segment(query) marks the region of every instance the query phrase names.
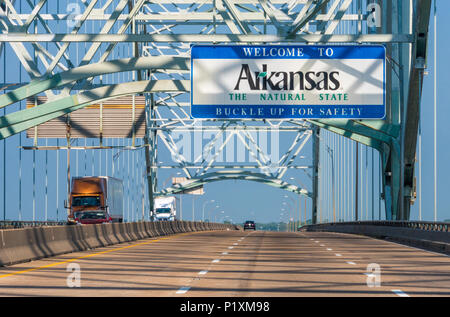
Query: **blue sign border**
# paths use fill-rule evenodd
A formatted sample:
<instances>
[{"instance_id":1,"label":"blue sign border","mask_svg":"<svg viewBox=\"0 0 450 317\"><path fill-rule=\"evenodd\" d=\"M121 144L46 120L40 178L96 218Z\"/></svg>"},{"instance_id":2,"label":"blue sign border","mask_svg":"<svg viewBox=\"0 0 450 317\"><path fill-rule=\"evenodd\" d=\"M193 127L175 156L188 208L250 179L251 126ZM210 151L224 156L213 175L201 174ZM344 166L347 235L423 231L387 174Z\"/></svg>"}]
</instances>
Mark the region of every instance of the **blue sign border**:
<instances>
[{"instance_id":1,"label":"blue sign border","mask_svg":"<svg viewBox=\"0 0 450 317\"><path fill-rule=\"evenodd\" d=\"M384 119L386 115L386 48L382 45L191 45L191 117L202 119ZM383 59L383 105L307 105L303 104L299 105L193 105L193 59ZM270 50L294 49L302 48L302 56L273 56ZM245 54L243 48L248 48L259 52L259 56L249 56ZM329 56L324 52L328 48L333 48L333 56ZM330 116L325 114L330 112L335 113L341 112L340 116ZM357 107L361 107L361 114L351 110ZM322 49L322 55L318 52Z\"/></svg>"}]
</instances>

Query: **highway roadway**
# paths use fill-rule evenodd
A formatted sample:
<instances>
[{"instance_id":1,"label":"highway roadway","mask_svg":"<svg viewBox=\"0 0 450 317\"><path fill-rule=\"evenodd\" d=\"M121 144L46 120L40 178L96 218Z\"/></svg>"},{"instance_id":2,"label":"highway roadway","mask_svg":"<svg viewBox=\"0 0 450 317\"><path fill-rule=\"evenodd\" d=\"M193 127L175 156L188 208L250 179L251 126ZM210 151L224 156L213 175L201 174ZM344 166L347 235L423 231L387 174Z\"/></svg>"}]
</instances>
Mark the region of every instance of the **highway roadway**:
<instances>
[{"instance_id":1,"label":"highway roadway","mask_svg":"<svg viewBox=\"0 0 450 317\"><path fill-rule=\"evenodd\" d=\"M450 257L443 255L421 250L394 243L361 236L332 233L306 232L220 231L209 231L178 234L121 244L83 252L78 252L0 268L0 296L75 296L202 297L282 297L315 296L450 296Z\"/></svg>"}]
</instances>

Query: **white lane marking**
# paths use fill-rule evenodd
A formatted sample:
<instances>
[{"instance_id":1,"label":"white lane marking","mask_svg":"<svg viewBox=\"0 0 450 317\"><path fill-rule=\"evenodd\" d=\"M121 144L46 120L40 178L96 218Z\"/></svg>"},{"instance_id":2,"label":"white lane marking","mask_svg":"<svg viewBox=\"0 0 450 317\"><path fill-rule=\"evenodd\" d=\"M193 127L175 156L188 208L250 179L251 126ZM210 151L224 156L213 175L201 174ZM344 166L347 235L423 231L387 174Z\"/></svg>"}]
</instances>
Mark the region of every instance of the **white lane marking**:
<instances>
[{"instance_id":1,"label":"white lane marking","mask_svg":"<svg viewBox=\"0 0 450 317\"><path fill-rule=\"evenodd\" d=\"M357 265L355 264L357 263L350 261L345 262L351 265Z\"/></svg>"},{"instance_id":2,"label":"white lane marking","mask_svg":"<svg viewBox=\"0 0 450 317\"><path fill-rule=\"evenodd\" d=\"M328 251L332 251L332 249L331 248L327 248Z\"/></svg>"},{"instance_id":3,"label":"white lane marking","mask_svg":"<svg viewBox=\"0 0 450 317\"><path fill-rule=\"evenodd\" d=\"M311 238L310 240L313 241L315 240Z\"/></svg>"},{"instance_id":4,"label":"white lane marking","mask_svg":"<svg viewBox=\"0 0 450 317\"><path fill-rule=\"evenodd\" d=\"M228 255L228 252L223 252L222 255Z\"/></svg>"},{"instance_id":5,"label":"white lane marking","mask_svg":"<svg viewBox=\"0 0 450 317\"><path fill-rule=\"evenodd\" d=\"M239 244L237 243L233 243L234 246L237 246Z\"/></svg>"},{"instance_id":6,"label":"white lane marking","mask_svg":"<svg viewBox=\"0 0 450 317\"><path fill-rule=\"evenodd\" d=\"M319 243L319 241L315 241L315 243Z\"/></svg>"},{"instance_id":7,"label":"white lane marking","mask_svg":"<svg viewBox=\"0 0 450 317\"><path fill-rule=\"evenodd\" d=\"M321 243L320 246L324 247L323 243L322 245Z\"/></svg>"},{"instance_id":8,"label":"white lane marking","mask_svg":"<svg viewBox=\"0 0 450 317\"><path fill-rule=\"evenodd\" d=\"M197 274L201 275L204 275L208 273L208 271L206 270L205 271L201 271Z\"/></svg>"},{"instance_id":9,"label":"white lane marking","mask_svg":"<svg viewBox=\"0 0 450 317\"><path fill-rule=\"evenodd\" d=\"M228 247L228 249L233 249L233 246L229 246L231 247Z\"/></svg>"},{"instance_id":10,"label":"white lane marking","mask_svg":"<svg viewBox=\"0 0 450 317\"><path fill-rule=\"evenodd\" d=\"M177 294L184 294L191 288L189 287L183 287L179 289L176 293Z\"/></svg>"},{"instance_id":11,"label":"white lane marking","mask_svg":"<svg viewBox=\"0 0 450 317\"><path fill-rule=\"evenodd\" d=\"M212 263L216 263L220 262L220 259L216 259L212 261Z\"/></svg>"},{"instance_id":12,"label":"white lane marking","mask_svg":"<svg viewBox=\"0 0 450 317\"><path fill-rule=\"evenodd\" d=\"M397 295L401 297L410 297L409 295L400 290L390 290L393 292Z\"/></svg>"},{"instance_id":13,"label":"white lane marking","mask_svg":"<svg viewBox=\"0 0 450 317\"><path fill-rule=\"evenodd\" d=\"M343 255L340 254L334 254L339 257Z\"/></svg>"}]
</instances>

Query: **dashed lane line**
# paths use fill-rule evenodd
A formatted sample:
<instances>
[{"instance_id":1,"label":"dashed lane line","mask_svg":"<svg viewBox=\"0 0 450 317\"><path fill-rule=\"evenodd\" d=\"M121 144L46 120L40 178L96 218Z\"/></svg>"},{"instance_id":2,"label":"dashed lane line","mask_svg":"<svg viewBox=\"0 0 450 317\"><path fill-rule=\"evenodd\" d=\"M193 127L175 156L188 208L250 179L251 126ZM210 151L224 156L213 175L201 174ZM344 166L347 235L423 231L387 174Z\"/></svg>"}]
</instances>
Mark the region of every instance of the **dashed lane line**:
<instances>
[{"instance_id":1,"label":"dashed lane line","mask_svg":"<svg viewBox=\"0 0 450 317\"><path fill-rule=\"evenodd\" d=\"M191 287L189 286L183 286L185 287L181 287L176 293L177 294L184 294L188 292ZM198 273L198 275L206 275L209 271L212 266L212 265L207 269L209 270L203 270ZM210 262L212 263L219 263L220 261L220 259L215 259ZM222 255L228 255L228 252L222 252ZM191 280L191 281L186 284L188 284L192 283L193 280ZM233 249L233 247L228 247L229 249ZM239 245L236 243L234 243L234 245Z\"/></svg>"},{"instance_id":2,"label":"dashed lane line","mask_svg":"<svg viewBox=\"0 0 450 317\"><path fill-rule=\"evenodd\" d=\"M191 287L183 287L179 289L176 293L177 294L183 294L187 293L190 288Z\"/></svg>"}]
</instances>

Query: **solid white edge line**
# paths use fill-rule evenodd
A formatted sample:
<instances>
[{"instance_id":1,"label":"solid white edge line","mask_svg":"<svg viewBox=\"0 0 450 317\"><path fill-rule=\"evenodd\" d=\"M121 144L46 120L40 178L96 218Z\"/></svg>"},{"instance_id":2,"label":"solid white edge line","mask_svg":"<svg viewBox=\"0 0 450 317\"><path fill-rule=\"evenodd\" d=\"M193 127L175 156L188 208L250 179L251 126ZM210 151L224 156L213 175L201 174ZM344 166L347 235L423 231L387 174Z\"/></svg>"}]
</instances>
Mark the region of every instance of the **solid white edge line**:
<instances>
[{"instance_id":1,"label":"solid white edge line","mask_svg":"<svg viewBox=\"0 0 450 317\"><path fill-rule=\"evenodd\" d=\"M351 265L357 265L355 264L357 263L350 261L345 262Z\"/></svg>"},{"instance_id":2,"label":"solid white edge line","mask_svg":"<svg viewBox=\"0 0 450 317\"><path fill-rule=\"evenodd\" d=\"M212 261L212 263L216 263L220 262L220 259L216 259Z\"/></svg>"},{"instance_id":3,"label":"solid white edge line","mask_svg":"<svg viewBox=\"0 0 450 317\"><path fill-rule=\"evenodd\" d=\"M206 270L205 271L201 271L197 274L201 275L204 275L208 273L208 271Z\"/></svg>"},{"instance_id":4,"label":"solid white edge line","mask_svg":"<svg viewBox=\"0 0 450 317\"><path fill-rule=\"evenodd\" d=\"M390 290L400 297L410 297L409 295L400 290Z\"/></svg>"}]
</instances>

